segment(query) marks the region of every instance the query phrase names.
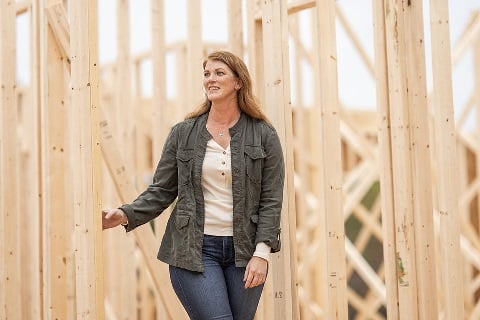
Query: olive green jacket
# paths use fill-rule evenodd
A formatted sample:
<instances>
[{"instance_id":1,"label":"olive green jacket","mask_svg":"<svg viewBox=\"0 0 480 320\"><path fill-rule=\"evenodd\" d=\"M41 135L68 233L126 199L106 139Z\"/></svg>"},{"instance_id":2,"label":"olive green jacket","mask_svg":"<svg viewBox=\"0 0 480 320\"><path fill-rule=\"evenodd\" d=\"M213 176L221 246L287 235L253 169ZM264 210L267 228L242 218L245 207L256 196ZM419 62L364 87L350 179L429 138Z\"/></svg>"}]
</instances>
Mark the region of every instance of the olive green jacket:
<instances>
[{"instance_id":1,"label":"olive green jacket","mask_svg":"<svg viewBox=\"0 0 480 320\"><path fill-rule=\"evenodd\" d=\"M121 207L128 217L127 232L155 218L176 200L175 206L169 218L157 258L171 265L194 271L203 272L202 257L202 250L204 223L204 201L201 182L202 167L207 143L212 137L206 128L207 113L198 117L182 121L173 127L165 143L161 158L156 169L152 184L130 204L126 204ZM243 112L238 122L229 130L231 137L230 146L231 154L233 207L233 236L236 266L245 267L251 258L257 243L264 242L275 252L280 251L280 218L283 198L284 168L283 154L278 136L274 128L266 122L253 119Z\"/></svg>"}]
</instances>

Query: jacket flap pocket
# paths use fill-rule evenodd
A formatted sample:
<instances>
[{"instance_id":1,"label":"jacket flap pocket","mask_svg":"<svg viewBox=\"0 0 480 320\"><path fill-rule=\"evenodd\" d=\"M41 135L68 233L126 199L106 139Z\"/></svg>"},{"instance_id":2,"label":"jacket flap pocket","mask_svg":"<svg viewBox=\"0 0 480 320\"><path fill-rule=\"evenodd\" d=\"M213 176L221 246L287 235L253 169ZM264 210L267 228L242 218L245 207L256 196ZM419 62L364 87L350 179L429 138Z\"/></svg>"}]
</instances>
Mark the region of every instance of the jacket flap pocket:
<instances>
[{"instance_id":1,"label":"jacket flap pocket","mask_svg":"<svg viewBox=\"0 0 480 320\"><path fill-rule=\"evenodd\" d=\"M245 146L245 153L252 159L261 159L266 157L266 155L261 146L247 146L249 145Z\"/></svg>"},{"instance_id":2,"label":"jacket flap pocket","mask_svg":"<svg viewBox=\"0 0 480 320\"><path fill-rule=\"evenodd\" d=\"M175 224L178 229L181 229L187 226L189 223L190 216L184 215L177 215L175 219Z\"/></svg>"},{"instance_id":3,"label":"jacket flap pocket","mask_svg":"<svg viewBox=\"0 0 480 320\"><path fill-rule=\"evenodd\" d=\"M183 161L189 161L193 158L194 154L194 149L179 149L177 152L176 157L178 160Z\"/></svg>"}]
</instances>

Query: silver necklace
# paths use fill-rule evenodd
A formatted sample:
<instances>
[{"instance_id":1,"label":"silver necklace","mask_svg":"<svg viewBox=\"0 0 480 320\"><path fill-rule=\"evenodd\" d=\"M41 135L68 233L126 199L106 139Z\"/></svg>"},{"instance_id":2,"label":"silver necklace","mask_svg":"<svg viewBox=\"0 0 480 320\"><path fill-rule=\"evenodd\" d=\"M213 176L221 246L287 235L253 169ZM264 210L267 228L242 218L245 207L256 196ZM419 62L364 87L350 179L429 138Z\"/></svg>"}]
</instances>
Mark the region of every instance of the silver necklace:
<instances>
[{"instance_id":1,"label":"silver necklace","mask_svg":"<svg viewBox=\"0 0 480 320\"><path fill-rule=\"evenodd\" d=\"M225 132L224 131L221 131L217 132L217 135L221 137L224 137L225 136ZM207 125L206 126L207 131L209 129Z\"/></svg>"}]
</instances>

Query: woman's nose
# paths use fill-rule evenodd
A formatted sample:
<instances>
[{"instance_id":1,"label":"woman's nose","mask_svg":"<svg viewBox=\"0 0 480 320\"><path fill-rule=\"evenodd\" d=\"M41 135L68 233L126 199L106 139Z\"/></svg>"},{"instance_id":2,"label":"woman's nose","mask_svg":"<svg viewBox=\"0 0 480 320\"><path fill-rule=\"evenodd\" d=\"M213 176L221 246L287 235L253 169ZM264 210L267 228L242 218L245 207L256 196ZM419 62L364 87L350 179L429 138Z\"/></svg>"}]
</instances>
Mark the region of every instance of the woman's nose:
<instances>
[{"instance_id":1,"label":"woman's nose","mask_svg":"<svg viewBox=\"0 0 480 320\"><path fill-rule=\"evenodd\" d=\"M210 78L206 79L205 84L208 85L206 86L211 85L217 81L212 77L208 77Z\"/></svg>"}]
</instances>

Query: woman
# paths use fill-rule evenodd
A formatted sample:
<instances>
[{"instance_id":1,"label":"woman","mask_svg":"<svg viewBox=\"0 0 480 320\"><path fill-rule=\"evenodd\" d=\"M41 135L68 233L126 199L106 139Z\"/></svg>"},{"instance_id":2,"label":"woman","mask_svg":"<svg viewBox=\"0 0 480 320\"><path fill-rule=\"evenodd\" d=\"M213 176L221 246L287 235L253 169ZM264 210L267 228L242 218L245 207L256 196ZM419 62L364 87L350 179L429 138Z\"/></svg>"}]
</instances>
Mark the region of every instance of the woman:
<instances>
[{"instance_id":1,"label":"woman","mask_svg":"<svg viewBox=\"0 0 480 320\"><path fill-rule=\"evenodd\" d=\"M267 120L253 96L251 78L243 60L227 51L218 51L210 54L204 63L203 84L206 97L204 103L184 120L173 127L167 139L151 185L132 203L113 209L103 211L103 229L110 228L122 224L129 231L155 218L176 199L176 203L168 222L158 254L158 259L169 264L171 282L176 293L191 319L253 319L257 308L267 273L269 253L280 251L280 216L282 205L284 174L283 154L277 133Z\"/></svg>"}]
</instances>

